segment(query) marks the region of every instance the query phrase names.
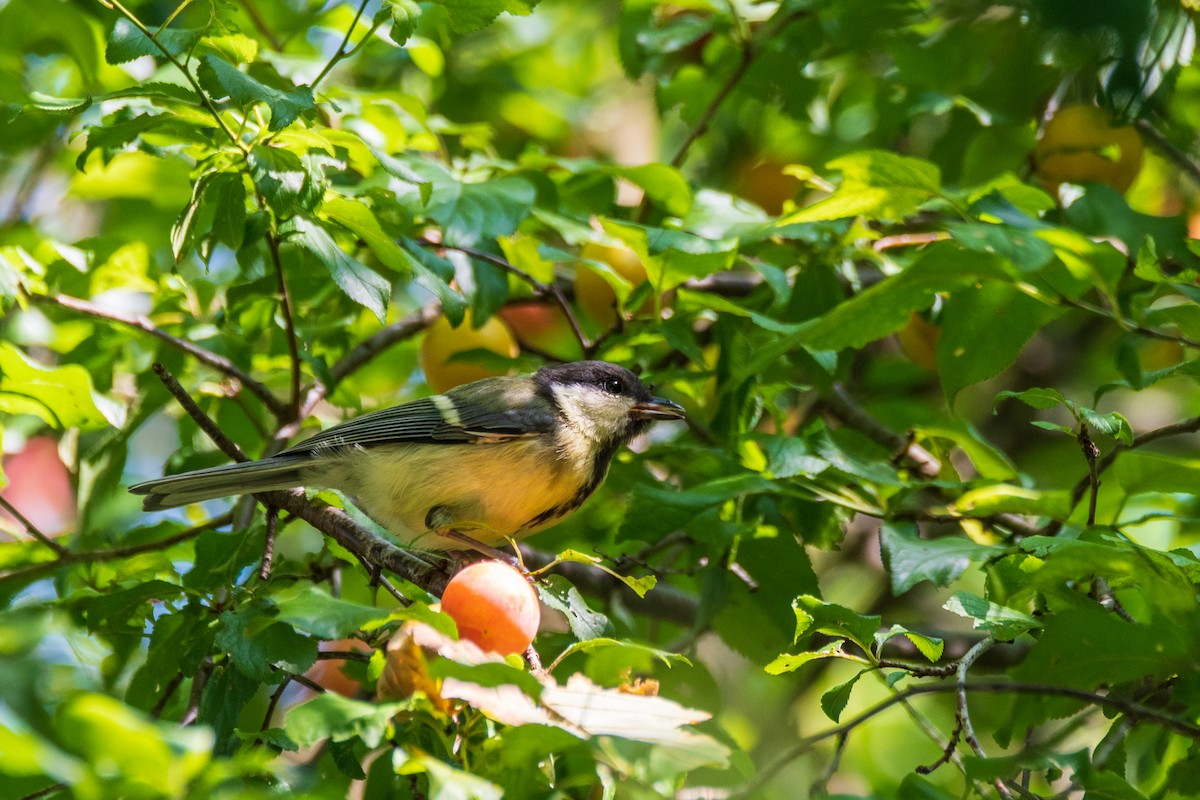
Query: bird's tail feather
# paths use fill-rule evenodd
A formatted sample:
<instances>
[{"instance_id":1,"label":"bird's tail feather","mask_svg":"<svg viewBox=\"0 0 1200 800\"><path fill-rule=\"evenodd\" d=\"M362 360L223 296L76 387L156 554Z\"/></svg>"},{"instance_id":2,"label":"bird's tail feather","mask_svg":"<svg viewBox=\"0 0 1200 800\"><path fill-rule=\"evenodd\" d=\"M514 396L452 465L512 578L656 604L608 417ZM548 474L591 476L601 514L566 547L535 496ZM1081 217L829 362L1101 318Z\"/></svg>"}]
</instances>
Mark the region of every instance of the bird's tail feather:
<instances>
[{"instance_id":1,"label":"bird's tail feather","mask_svg":"<svg viewBox=\"0 0 1200 800\"><path fill-rule=\"evenodd\" d=\"M193 471L149 481L130 487L132 493L145 495L143 508L147 511L169 508L221 497L293 488L304 484L303 469L309 458L274 457L258 461L246 462Z\"/></svg>"}]
</instances>

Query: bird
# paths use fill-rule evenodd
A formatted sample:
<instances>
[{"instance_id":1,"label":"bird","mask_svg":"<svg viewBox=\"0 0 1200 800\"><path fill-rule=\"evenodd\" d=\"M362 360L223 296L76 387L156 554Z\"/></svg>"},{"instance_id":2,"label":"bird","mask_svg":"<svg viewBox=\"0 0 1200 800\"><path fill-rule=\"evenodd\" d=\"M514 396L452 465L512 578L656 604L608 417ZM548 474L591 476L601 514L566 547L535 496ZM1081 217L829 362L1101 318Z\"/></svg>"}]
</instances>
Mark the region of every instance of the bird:
<instances>
[{"instance_id":1,"label":"bird","mask_svg":"<svg viewBox=\"0 0 1200 800\"><path fill-rule=\"evenodd\" d=\"M143 510L153 511L224 497L304 487L335 489L350 497L365 513L410 549L441 551L496 545L541 531L576 511L603 482L615 452L655 421L684 419L683 407L659 396L628 368L602 361L580 361L544 366L530 376L488 377L435 395L365 414L332 427L267 458L176 474L134 485L128 491L144 496Z\"/></svg>"}]
</instances>

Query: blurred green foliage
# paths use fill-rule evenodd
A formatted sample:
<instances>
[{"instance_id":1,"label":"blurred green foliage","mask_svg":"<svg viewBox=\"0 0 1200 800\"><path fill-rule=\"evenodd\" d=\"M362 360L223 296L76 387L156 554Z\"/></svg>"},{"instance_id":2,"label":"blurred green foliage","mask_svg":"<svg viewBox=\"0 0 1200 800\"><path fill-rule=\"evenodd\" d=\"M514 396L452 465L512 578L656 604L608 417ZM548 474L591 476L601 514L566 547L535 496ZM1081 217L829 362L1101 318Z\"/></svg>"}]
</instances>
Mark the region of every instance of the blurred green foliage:
<instances>
[{"instance_id":1,"label":"blurred green foliage","mask_svg":"<svg viewBox=\"0 0 1200 800\"><path fill-rule=\"evenodd\" d=\"M930 797L1193 797L1200 773L1200 393L1200 263L1195 245L1200 72L1191 63L1196 25L1189 2L820 0L585 3L513 0L0 0L0 404L7 485L0 522L0 772L5 797L141 798ZM269 537L263 512L223 502L146 516L123 488L136 480L225 461L151 370L164 364L224 434L254 456L345 416L429 393L418 352L424 329L441 314L457 325L469 311L474 325L499 315L524 346L516 359L475 350L460 357L499 370L530 370L563 351L628 364L689 410L689 426L661 426L618 459L605 485L582 511L532 543L583 569L543 579L543 598L565 616L535 642L560 687L544 687L517 664L434 664L432 676L515 693L503 704L371 699L389 636L416 620L450 631L425 588L392 578L404 604L377 584L378 565L289 516L281 522L269 577L259 569ZM1059 107L1089 104L1139 131L1147 157L1133 188L1040 181L1032 150ZM591 730L555 714L522 717L553 691L577 692L611 717ZM621 313L611 329L572 294L583 271L599 274ZM632 250L645 279L580 253L588 243ZM595 577L591 555L643 593ZM50 441L61 459L33 461L34 443Z\"/></svg>"}]
</instances>

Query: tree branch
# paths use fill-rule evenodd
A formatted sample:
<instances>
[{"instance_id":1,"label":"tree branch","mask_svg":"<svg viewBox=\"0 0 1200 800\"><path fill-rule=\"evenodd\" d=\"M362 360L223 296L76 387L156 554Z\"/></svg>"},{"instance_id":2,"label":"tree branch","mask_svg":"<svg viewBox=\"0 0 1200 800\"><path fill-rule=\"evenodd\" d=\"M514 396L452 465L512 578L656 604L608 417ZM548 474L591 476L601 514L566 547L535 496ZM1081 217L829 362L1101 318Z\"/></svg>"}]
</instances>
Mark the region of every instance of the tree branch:
<instances>
[{"instance_id":1,"label":"tree branch","mask_svg":"<svg viewBox=\"0 0 1200 800\"><path fill-rule=\"evenodd\" d=\"M233 379L261 400L276 417L286 412L287 406L274 396L266 386L253 378L229 359L206 349L188 340L171 335L154 325L146 316L129 314L110 310L84 300L64 295L43 295L36 294L28 296L33 302L47 303L87 315L128 326L149 334Z\"/></svg>"},{"instance_id":2,"label":"tree branch","mask_svg":"<svg viewBox=\"0 0 1200 800\"><path fill-rule=\"evenodd\" d=\"M311 84L311 88L315 91L316 87L329 73L337 63L351 55L359 46L347 50L346 47L370 0L363 0L349 26L343 39L334 54L314 79ZM373 32L378 28L379 23L375 23L368 32L364 40L370 37Z\"/></svg>"},{"instance_id":3,"label":"tree branch","mask_svg":"<svg viewBox=\"0 0 1200 800\"><path fill-rule=\"evenodd\" d=\"M1151 142L1153 146L1178 167L1189 174L1195 180L1200 181L1200 163L1175 145L1148 120L1140 119L1133 122L1136 129Z\"/></svg>"},{"instance_id":4,"label":"tree branch","mask_svg":"<svg viewBox=\"0 0 1200 800\"><path fill-rule=\"evenodd\" d=\"M1119 443L1105 456L1097 460L1094 470L1096 479L1111 466L1122 452L1139 448L1156 440L1183 434L1200 432L1200 415L1135 436L1131 444L1127 445ZM1093 478L1093 470L1089 468L1089 472L1078 481L1072 490L1070 506L1072 513L1092 484ZM1042 535L1053 536L1063 529L1064 521L1055 520L1035 533Z\"/></svg>"},{"instance_id":5,"label":"tree branch","mask_svg":"<svg viewBox=\"0 0 1200 800\"><path fill-rule=\"evenodd\" d=\"M4 497L0 494L0 508L8 512L26 531L32 537L61 556L67 552L67 548L55 541L43 532Z\"/></svg>"},{"instance_id":6,"label":"tree branch","mask_svg":"<svg viewBox=\"0 0 1200 800\"><path fill-rule=\"evenodd\" d=\"M222 527L232 522L232 513L228 512L205 522L163 539L137 545L130 545L102 550L82 551L65 551L56 560L40 563L29 567L17 568L0 573L0 580L27 579L34 578L69 564L100 562L132 557L144 553L163 550L195 537L208 530Z\"/></svg>"},{"instance_id":7,"label":"tree branch","mask_svg":"<svg viewBox=\"0 0 1200 800\"><path fill-rule=\"evenodd\" d=\"M248 148L229 127L212 101L204 91L197 80L186 68L182 62L163 45L159 41L155 33L149 30L147 26L118 0L97 0L104 6L115 9L148 38L169 62L175 66L199 97L202 103L228 138L244 155L248 155Z\"/></svg>"},{"instance_id":8,"label":"tree branch","mask_svg":"<svg viewBox=\"0 0 1200 800\"><path fill-rule=\"evenodd\" d=\"M596 343L590 341L585 334L566 297L555 283L543 283L505 259L470 247L451 245L422 238L415 240L424 247L447 249L460 252L468 256L491 264L517 277L532 287L539 296L552 298L561 309L574 335L586 354L594 351Z\"/></svg>"},{"instance_id":9,"label":"tree branch","mask_svg":"<svg viewBox=\"0 0 1200 800\"><path fill-rule=\"evenodd\" d=\"M926 684L910 687L878 703L845 722L802 739L759 773L736 797L752 797L785 766L824 740L847 734L876 716L910 698L921 695L956 692L1030 695L1067 698L1121 712L1136 721L1151 722L1175 734L1200 742L1200 727L1188 721L1174 717L1136 703L1076 688L1041 684L1011 683L1000 681L987 681L963 684Z\"/></svg>"}]
</instances>

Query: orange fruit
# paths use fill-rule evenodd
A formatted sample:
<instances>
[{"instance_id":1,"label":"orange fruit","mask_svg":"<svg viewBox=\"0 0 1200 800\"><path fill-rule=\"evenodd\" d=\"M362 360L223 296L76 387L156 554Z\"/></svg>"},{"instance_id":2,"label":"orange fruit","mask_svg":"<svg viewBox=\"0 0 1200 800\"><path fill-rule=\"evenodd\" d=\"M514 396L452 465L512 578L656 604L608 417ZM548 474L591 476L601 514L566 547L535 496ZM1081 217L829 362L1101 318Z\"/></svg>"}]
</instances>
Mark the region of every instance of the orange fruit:
<instances>
[{"instance_id":1,"label":"orange fruit","mask_svg":"<svg viewBox=\"0 0 1200 800\"><path fill-rule=\"evenodd\" d=\"M460 638L473 642L482 649L504 655L524 652L532 642L540 623L541 614L536 591L523 574L506 564L496 561L484 561L467 566L452 577L442 596L441 609L456 622Z\"/></svg>"},{"instance_id":2,"label":"orange fruit","mask_svg":"<svg viewBox=\"0 0 1200 800\"><path fill-rule=\"evenodd\" d=\"M902 351L913 363L931 372L937 372L936 348L941 334L941 328L929 321L915 311L910 317L909 323L897 333L897 338Z\"/></svg>"},{"instance_id":3,"label":"orange fruit","mask_svg":"<svg viewBox=\"0 0 1200 800\"><path fill-rule=\"evenodd\" d=\"M508 358L515 358L519 353L518 344L512 333L500 319L493 317L477 328L473 327L469 312L457 328L451 326L445 317L440 318L428 329L421 347L420 359L427 383L433 390L440 393L459 385L504 373L481 364L468 361L450 361L456 354L478 349L488 350Z\"/></svg>"},{"instance_id":4,"label":"orange fruit","mask_svg":"<svg viewBox=\"0 0 1200 800\"><path fill-rule=\"evenodd\" d=\"M604 277L584 263L576 271L574 287L577 302L590 318L605 328L612 328L618 322L617 295ZM647 272L639 256L630 248L623 245L613 246L590 242L581 249L581 258L607 263L618 274L636 288L647 280ZM650 296L635 314L654 314L654 298Z\"/></svg>"},{"instance_id":5,"label":"orange fruit","mask_svg":"<svg viewBox=\"0 0 1200 800\"><path fill-rule=\"evenodd\" d=\"M1139 132L1132 126L1114 127L1108 115L1098 107L1087 105L1074 105L1061 108L1048 122L1036 147L1034 155L1037 173L1045 185L1053 190L1061 183L1097 182L1106 184L1123 193L1132 185L1142 167L1144 147Z\"/></svg>"}]
</instances>

